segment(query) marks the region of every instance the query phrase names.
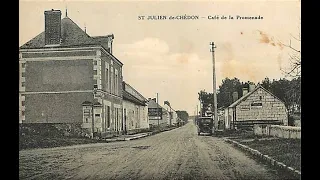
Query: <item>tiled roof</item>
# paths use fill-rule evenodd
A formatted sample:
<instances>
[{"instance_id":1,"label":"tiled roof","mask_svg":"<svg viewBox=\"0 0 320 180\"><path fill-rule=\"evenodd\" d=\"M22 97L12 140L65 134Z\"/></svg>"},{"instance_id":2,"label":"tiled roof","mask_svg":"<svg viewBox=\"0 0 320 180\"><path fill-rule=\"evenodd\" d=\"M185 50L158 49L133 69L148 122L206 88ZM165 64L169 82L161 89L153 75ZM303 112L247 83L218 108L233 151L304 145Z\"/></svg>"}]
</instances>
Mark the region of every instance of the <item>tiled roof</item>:
<instances>
[{"instance_id":1,"label":"tiled roof","mask_svg":"<svg viewBox=\"0 0 320 180\"><path fill-rule=\"evenodd\" d=\"M142 101L141 101L132 95L128 92L127 91L123 91L123 99L139 105L146 106L146 103Z\"/></svg>"},{"instance_id":2,"label":"tiled roof","mask_svg":"<svg viewBox=\"0 0 320 180\"><path fill-rule=\"evenodd\" d=\"M80 46L83 45L102 45L101 40L103 40L112 35L106 36L91 37L85 32L75 23L68 17L66 17L61 20L61 33L62 41L60 45L60 47ZM22 49L24 49L45 48L45 32L43 32L38 35L20 47ZM106 47L103 48L107 49Z\"/></svg>"},{"instance_id":3,"label":"tiled roof","mask_svg":"<svg viewBox=\"0 0 320 180\"><path fill-rule=\"evenodd\" d=\"M162 108L162 112L168 112L165 108L156 103L154 100L150 99L148 101L148 108Z\"/></svg>"}]
</instances>

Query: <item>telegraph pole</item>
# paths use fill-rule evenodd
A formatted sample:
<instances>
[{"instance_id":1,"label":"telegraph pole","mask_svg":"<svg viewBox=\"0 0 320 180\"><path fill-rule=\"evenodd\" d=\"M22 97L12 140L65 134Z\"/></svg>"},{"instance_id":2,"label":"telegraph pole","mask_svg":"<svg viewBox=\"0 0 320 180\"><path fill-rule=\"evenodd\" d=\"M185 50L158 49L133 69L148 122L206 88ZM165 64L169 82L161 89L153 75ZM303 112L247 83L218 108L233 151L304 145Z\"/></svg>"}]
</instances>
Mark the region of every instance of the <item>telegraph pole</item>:
<instances>
[{"instance_id":1,"label":"telegraph pole","mask_svg":"<svg viewBox=\"0 0 320 180\"><path fill-rule=\"evenodd\" d=\"M210 45L211 45L211 49L210 50L212 53L213 70L213 87L214 103L214 124L215 129L218 129L218 123L217 106L217 101L216 86L216 82L215 65L215 59L214 48L216 48L215 44L213 43L215 42L211 42Z\"/></svg>"},{"instance_id":2,"label":"telegraph pole","mask_svg":"<svg viewBox=\"0 0 320 180\"><path fill-rule=\"evenodd\" d=\"M200 115L199 114L198 105L197 106L197 111L196 116Z\"/></svg>"},{"instance_id":3,"label":"telegraph pole","mask_svg":"<svg viewBox=\"0 0 320 180\"><path fill-rule=\"evenodd\" d=\"M159 116L158 119L158 128L160 124L159 125L160 118L159 113L159 109L158 98L158 94L157 92L157 97L156 101L157 105L157 116Z\"/></svg>"}]
</instances>

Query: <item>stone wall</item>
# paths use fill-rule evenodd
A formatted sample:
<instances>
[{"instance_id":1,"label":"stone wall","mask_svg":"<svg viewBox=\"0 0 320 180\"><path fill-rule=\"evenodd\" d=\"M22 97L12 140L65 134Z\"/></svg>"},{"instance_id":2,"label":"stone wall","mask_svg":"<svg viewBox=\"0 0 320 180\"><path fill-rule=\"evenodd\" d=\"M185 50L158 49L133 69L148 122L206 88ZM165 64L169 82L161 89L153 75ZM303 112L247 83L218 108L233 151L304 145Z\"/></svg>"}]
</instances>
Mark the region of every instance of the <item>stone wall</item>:
<instances>
[{"instance_id":1,"label":"stone wall","mask_svg":"<svg viewBox=\"0 0 320 180\"><path fill-rule=\"evenodd\" d=\"M19 135L21 136L36 135L40 135L44 137L90 137L90 132L89 132L85 129L81 129L81 123L24 123L20 124L19 125Z\"/></svg>"},{"instance_id":2,"label":"stone wall","mask_svg":"<svg viewBox=\"0 0 320 180\"><path fill-rule=\"evenodd\" d=\"M257 135L270 136L284 138L301 139L301 127L288 126L270 125L256 125L258 124L254 125L254 134Z\"/></svg>"}]
</instances>

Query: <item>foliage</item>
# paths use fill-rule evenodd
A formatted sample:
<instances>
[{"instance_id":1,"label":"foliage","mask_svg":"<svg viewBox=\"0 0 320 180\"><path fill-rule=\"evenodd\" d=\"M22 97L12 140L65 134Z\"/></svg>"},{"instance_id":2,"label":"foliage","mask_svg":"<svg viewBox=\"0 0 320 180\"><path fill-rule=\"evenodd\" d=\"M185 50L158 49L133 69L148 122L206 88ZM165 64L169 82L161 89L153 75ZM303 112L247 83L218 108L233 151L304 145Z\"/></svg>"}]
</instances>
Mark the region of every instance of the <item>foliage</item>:
<instances>
[{"instance_id":1,"label":"foliage","mask_svg":"<svg viewBox=\"0 0 320 180\"><path fill-rule=\"evenodd\" d=\"M296 106L299 112L301 105L301 77L297 77L299 78L295 78L290 81L286 79L274 80L271 82L268 77L264 79L261 84L264 88L268 90L284 102L286 106L289 111L293 111Z\"/></svg>"},{"instance_id":2,"label":"foliage","mask_svg":"<svg viewBox=\"0 0 320 180\"><path fill-rule=\"evenodd\" d=\"M188 121L189 116L187 112L188 111L179 110L177 111L176 112L178 117L186 122Z\"/></svg>"},{"instance_id":3,"label":"foliage","mask_svg":"<svg viewBox=\"0 0 320 180\"><path fill-rule=\"evenodd\" d=\"M246 86L246 84L239 82L241 81L237 78L230 79L228 78L224 78L226 79L222 80L222 84L219 87L219 93L217 93L217 104L218 108L222 107L226 107L230 105L233 101L233 97L232 96L233 92L237 92L238 93L238 97L241 97L242 95L242 87Z\"/></svg>"},{"instance_id":4,"label":"foliage","mask_svg":"<svg viewBox=\"0 0 320 180\"><path fill-rule=\"evenodd\" d=\"M202 109L200 109L200 111L202 114L208 110L210 104L213 104L214 100L213 95L213 93L208 93L204 90L201 90L198 94L198 98L202 105Z\"/></svg>"}]
</instances>

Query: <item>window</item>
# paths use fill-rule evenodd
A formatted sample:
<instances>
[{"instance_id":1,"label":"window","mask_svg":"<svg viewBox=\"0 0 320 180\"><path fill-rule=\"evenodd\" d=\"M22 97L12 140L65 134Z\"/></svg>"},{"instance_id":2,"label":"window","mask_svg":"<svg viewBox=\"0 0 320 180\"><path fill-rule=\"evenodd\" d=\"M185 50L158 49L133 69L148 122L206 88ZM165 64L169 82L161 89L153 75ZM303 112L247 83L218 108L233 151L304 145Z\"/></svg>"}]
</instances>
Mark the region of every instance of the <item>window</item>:
<instances>
[{"instance_id":1,"label":"window","mask_svg":"<svg viewBox=\"0 0 320 180\"><path fill-rule=\"evenodd\" d=\"M262 96L259 96L259 99L262 100Z\"/></svg>"},{"instance_id":2,"label":"window","mask_svg":"<svg viewBox=\"0 0 320 180\"><path fill-rule=\"evenodd\" d=\"M25 82L22 82L21 85L23 87L25 87Z\"/></svg>"},{"instance_id":3,"label":"window","mask_svg":"<svg viewBox=\"0 0 320 180\"><path fill-rule=\"evenodd\" d=\"M25 106L25 101L22 101L21 104L23 106Z\"/></svg>"},{"instance_id":4,"label":"window","mask_svg":"<svg viewBox=\"0 0 320 180\"><path fill-rule=\"evenodd\" d=\"M95 114L95 117L100 117L100 114Z\"/></svg>"},{"instance_id":5,"label":"window","mask_svg":"<svg viewBox=\"0 0 320 180\"><path fill-rule=\"evenodd\" d=\"M95 59L93 62L94 65L97 65L97 61Z\"/></svg>"},{"instance_id":6,"label":"window","mask_svg":"<svg viewBox=\"0 0 320 180\"><path fill-rule=\"evenodd\" d=\"M113 75L113 67L111 67L111 93L114 93L114 87L113 80L114 82Z\"/></svg>"},{"instance_id":7,"label":"window","mask_svg":"<svg viewBox=\"0 0 320 180\"><path fill-rule=\"evenodd\" d=\"M21 111L21 115L24 116L25 116L25 111Z\"/></svg>"},{"instance_id":8,"label":"window","mask_svg":"<svg viewBox=\"0 0 320 180\"><path fill-rule=\"evenodd\" d=\"M94 70L94 75L97 75L97 70Z\"/></svg>"},{"instance_id":9,"label":"window","mask_svg":"<svg viewBox=\"0 0 320 180\"><path fill-rule=\"evenodd\" d=\"M21 66L23 68L25 68L25 63L22 63Z\"/></svg>"},{"instance_id":10,"label":"window","mask_svg":"<svg viewBox=\"0 0 320 180\"><path fill-rule=\"evenodd\" d=\"M107 128L110 128L110 106L107 106Z\"/></svg>"},{"instance_id":11,"label":"window","mask_svg":"<svg viewBox=\"0 0 320 180\"><path fill-rule=\"evenodd\" d=\"M114 77L113 85L114 89L113 87L114 90L113 93L116 94L116 74L114 74L113 78ZM114 73L115 73L115 72L114 71Z\"/></svg>"},{"instance_id":12,"label":"window","mask_svg":"<svg viewBox=\"0 0 320 180\"><path fill-rule=\"evenodd\" d=\"M22 72L21 75L21 77L25 77L25 72Z\"/></svg>"},{"instance_id":13,"label":"window","mask_svg":"<svg viewBox=\"0 0 320 180\"><path fill-rule=\"evenodd\" d=\"M98 88L98 84L97 86L98 82L97 84L97 79L94 79L94 88Z\"/></svg>"},{"instance_id":14,"label":"window","mask_svg":"<svg viewBox=\"0 0 320 180\"><path fill-rule=\"evenodd\" d=\"M106 65L105 72L105 82L106 84L105 89L108 90L109 90L109 65L107 62L106 64L105 67Z\"/></svg>"},{"instance_id":15,"label":"window","mask_svg":"<svg viewBox=\"0 0 320 180\"><path fill-rule=\"evenodd\" d=\"M116 73L115 78L115 94L118 95L118 76Z\"/></svg>"}]
</instances>

